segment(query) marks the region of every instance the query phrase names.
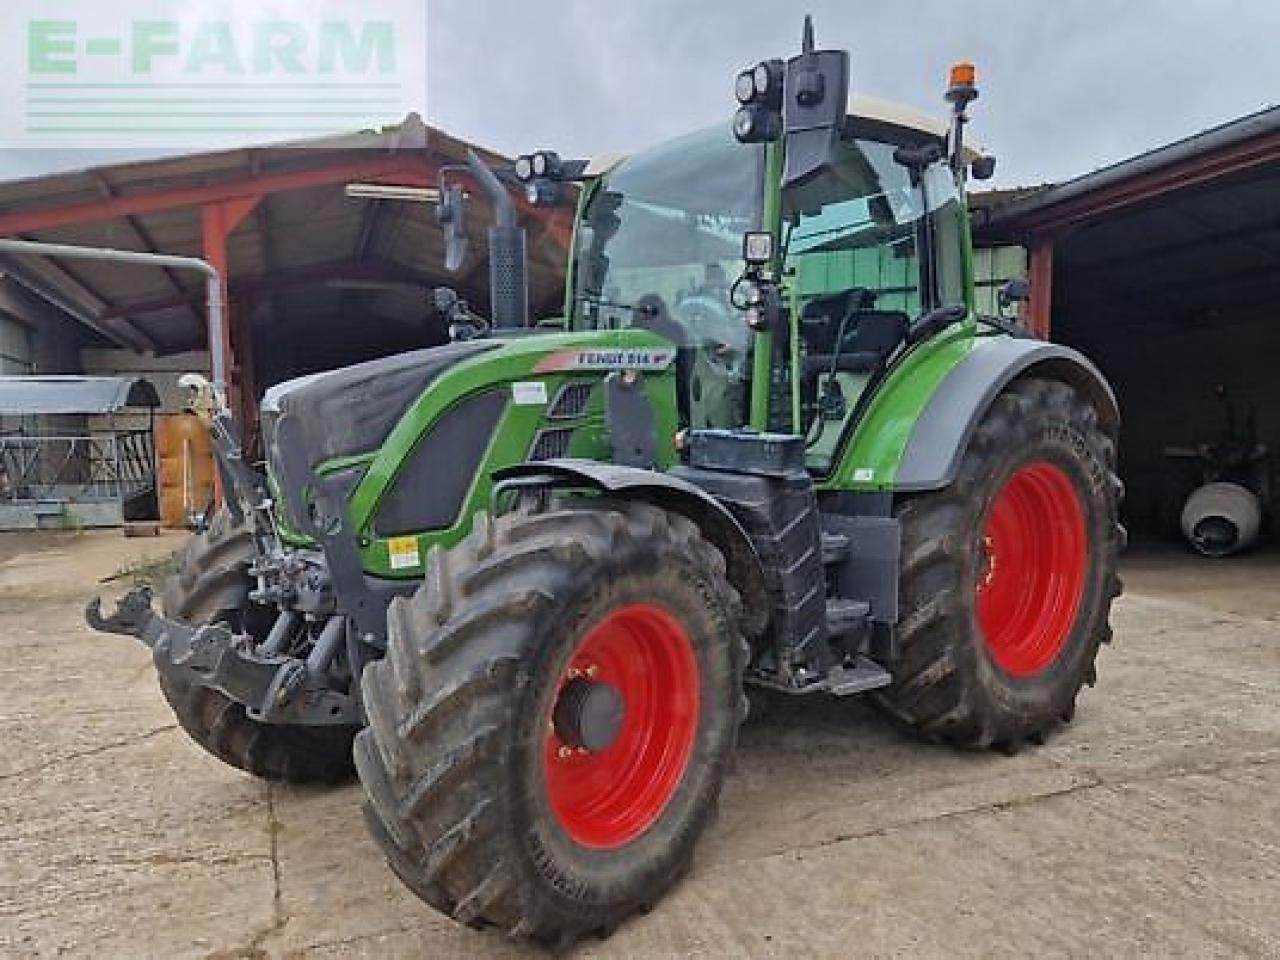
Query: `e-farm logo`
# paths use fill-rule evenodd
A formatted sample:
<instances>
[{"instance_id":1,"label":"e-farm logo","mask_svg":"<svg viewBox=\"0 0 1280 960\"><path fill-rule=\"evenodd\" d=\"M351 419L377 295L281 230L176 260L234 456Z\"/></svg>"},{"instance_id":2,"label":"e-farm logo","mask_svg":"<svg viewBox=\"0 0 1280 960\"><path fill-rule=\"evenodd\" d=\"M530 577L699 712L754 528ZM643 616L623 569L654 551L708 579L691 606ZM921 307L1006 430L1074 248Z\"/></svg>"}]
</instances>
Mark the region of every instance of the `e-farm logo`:
<instances>
[{"instance_id":1,"label":"e-farm logo","mask_svg":"<svg viewBox=\"0 0 1280 960\"><path fill-rule=\"evenodd\" d=\"M227 0L114 0L109 4L96 0L8 0L0 10L0 48L22 94L0 103L0 146L124 147L185 149L311 138L396 124L411 112L426 113L426 0L282 0L252 3Z\"/></svg>"}]
</instances>

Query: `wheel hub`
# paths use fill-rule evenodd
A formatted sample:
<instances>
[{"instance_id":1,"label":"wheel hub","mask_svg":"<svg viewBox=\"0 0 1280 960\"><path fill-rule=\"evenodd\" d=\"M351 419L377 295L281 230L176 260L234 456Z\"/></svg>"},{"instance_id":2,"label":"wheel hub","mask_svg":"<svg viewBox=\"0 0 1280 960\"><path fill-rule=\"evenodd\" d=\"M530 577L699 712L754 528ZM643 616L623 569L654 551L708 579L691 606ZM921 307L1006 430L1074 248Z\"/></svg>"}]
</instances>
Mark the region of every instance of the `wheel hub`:
<instances>
[{"instance_id":1,"label":"wheel hub","mask_svg":"<svg viewBox=\"0 0 1280 960\"><path fill-rule=\"evenodd\" d=\"M1020 468L994 498L983 533L976 587L977 613L988 651L1005 672L1020 679L1042 673L1060 658L1082 602L1088 559L1085 517L1081 500L1066 472L1055 465L1041 460Z\"/></svg>"},{"instance_id":2,"label":"wheel hub","mask_svg":"<svg viewBox=\"0 0 1280 960\"><path fill-rule=\"evenodd\" d=\"M562 689L553 712L554 732L565 745L593 752L608 750L618 738L625 716L625 701L618 688L608 683L578 678L569 681Z\"/></svg>"},{"instance_id":3,"label":"wheel hub","mask_svg":"<svg viewBox=\"0 0 1280 960\"><path fill-rule=\"evenodd\" d=\"M658 820L678 789L693 754L700 713L699 670L693 644L683 624L665 608L655 603L634 603L611 610L582 636L557 682L556 693L546 723L543 767L549 804L564 832L576 843L594 850L618 849L636 839Z\"/></svg>"}]
</instances>

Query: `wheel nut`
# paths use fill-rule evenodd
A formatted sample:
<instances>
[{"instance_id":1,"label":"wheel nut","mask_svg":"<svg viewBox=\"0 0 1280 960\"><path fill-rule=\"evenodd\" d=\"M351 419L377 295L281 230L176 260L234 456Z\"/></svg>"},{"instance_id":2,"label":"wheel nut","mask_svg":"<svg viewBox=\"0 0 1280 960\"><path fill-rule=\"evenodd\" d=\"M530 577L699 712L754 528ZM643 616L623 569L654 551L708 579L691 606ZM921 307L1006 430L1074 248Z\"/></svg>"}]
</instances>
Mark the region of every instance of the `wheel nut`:
<instances>
[{"instance_id":1,"label":"wheel nut","mask_svg":"<svg viewBox=\"0 0 1280 960\"><path fill-rule=\"evenodd\" d=\"M560 760L566 760L573 755L573 750L571 747L562 745L558 750L558 756Z\"/></svg>"},{"instance_id":2,"label":"wheel nut","mask_svg":"<svg viewBox=\"0 0 1280 960\"><path fill-rule=\"evenodd\" d=\"M599 673L599 666L592 664L586 668L585 672L588 677L593 678Z\"/></svg>"}]
</instances>

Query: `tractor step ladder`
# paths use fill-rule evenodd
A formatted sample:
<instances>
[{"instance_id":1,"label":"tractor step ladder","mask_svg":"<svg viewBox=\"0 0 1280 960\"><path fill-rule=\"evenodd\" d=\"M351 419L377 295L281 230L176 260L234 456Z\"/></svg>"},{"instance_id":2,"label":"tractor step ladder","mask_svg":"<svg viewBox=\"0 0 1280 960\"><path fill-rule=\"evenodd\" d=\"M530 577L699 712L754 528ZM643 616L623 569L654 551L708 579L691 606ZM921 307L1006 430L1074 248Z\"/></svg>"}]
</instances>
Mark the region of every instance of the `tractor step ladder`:
<instances>
[{"instance_id":1,"label":"tractor step ladder","mask_svg":"<svg viewBox=\"0 0 1280 960\"><path fill-rule=\"evenodd\" d=\"M892 682L892 676L875 662L860 655L851 667L838 667L831 670L825 681L826 692L836 696L847 696L861 693L887 686Z\"/></svg>"},{"instance_id":2,"label":"tractor step ladder","mask_svg":"<svg viewBox=\"0 0 1280 960\"><path fill-rule=\"evenodd\" d=\"M852 541L850 537L844 534L828 532L824 531L821 536L822 557L824 565L831 565L843 562L849 557L852 547Z\"/></svg>"},{"instance_id":3,"label":"tractor step ladder","mask_svg":"<svg viewBox=\"0 0 1280 960\"><path fill-rule=\"evenodd\" d=\"M825 691L836 696L847 696L890 685L892 676L878 664L866 656L858 655L851 666L833 668L824 682ZM827 601L827 622L832 635L841 635L866 629L871 611L870 604L864 601L841 598L832 598ZM828 539L835 539L828 534L823 537L824 557L827 553ZM845 541L844 548L848 549L848 537L839 538Z\"/></svg>"},{"instance_id":4,"label":"tractor step ladder","mask_svg":"<svg viewBox=\"0 0 1280 960\"><path fill-rule=\"evenodd\" d=\"M870 615L870 604L866 601L841 598L828 598L826 605L826 614L830 635L841 636L864 628Z\"/></svg>"}]
</instances>

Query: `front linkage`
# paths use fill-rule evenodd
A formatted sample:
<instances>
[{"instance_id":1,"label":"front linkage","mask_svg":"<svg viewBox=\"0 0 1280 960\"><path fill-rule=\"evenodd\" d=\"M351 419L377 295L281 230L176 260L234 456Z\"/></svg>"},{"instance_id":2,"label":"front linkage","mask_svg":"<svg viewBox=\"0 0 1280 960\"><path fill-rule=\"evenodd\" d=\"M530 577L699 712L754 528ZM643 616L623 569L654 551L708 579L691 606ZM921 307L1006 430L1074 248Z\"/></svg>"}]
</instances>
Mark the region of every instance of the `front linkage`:
<instances>
[{"instance_id":1,"label":"front linkage","mask_svg":"<svg viewBox=\"0 0 1280 960\"><path fill-rule=\"evenodd\" d=\"M252 721L305 726L342 726L363 724L358 682L361 666L385 647L385 600L372 591L364 579L355 539L349 534L345 502L307 463L285 419L273 443L280 480L288 496L310 491L292 502L311 504L294 523L323 548L323 552L287 547L279 536L275 506L262 476L245 464L238 426L224 405L208 417L228 516L235 526L246 525L251 531L254 555L246 572L254 584L248 599L262 607L279 611L269 632L261 639L223 623L196 625L161 616L152 609L153 594L150 586L137 587L119 600L114 614L103 616L100 598L92 599L85 610L87 623L97 631L135 637L152 650L157 671L175 685L211 688L243 706ZM206 397L206 410L213 410L212 393L203 382L196 389Z\"/></svg>"},{"instance_id":2,"label":"front linkage","mask_svg":"<svg viewBox=\"0 0 1280 960\"><path fill-rule=\"evenodd\" d=\"M137 587L118 602L116 613L103 617L97 597L86 607L86 621L98 631L136 637L152 650L156 669L175 682L212 688L244 706L252 720L274 723L350 725L362 722L357 701L329 686L327 672L314 672L308 660L266 652L252 637L217 623L196 627L161 617L151 609L152 595L150 587ZM343 631L344 623L336 616L327 623L321 637Z\"/></svg>"}]
</instances>

